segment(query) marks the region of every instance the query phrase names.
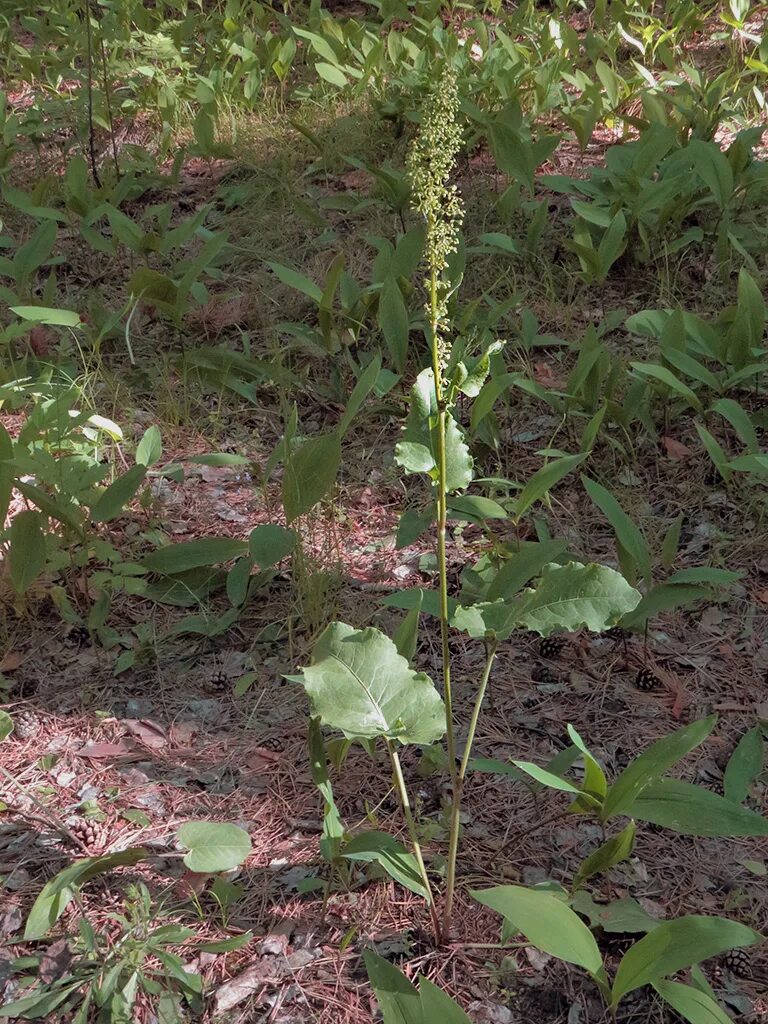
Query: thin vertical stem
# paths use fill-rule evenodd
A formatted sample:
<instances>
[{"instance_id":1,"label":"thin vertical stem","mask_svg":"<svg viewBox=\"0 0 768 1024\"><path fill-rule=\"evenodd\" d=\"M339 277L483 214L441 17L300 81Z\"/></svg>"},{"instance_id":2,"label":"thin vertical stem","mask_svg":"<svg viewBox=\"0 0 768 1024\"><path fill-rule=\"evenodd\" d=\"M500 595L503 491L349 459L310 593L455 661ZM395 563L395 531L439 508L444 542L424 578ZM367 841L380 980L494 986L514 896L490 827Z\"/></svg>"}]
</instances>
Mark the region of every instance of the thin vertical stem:
<instances>
[{"instance_id":1,"label":"thin vertical stem","mask_svg":"<svg viewBox=\"0 0 768 1024\"><path fill-rule=\"evenodd\" d=\"M389 754L398 795L421 878L426 892L426 899L429 908L436 940L441 941L441 928L439 919L436 913L434 898L422 853L415 821L413 816L409 798L402 771L400 760L393 744L389 739L385 739L387 750Z\"/></svg>"}]
</instances>

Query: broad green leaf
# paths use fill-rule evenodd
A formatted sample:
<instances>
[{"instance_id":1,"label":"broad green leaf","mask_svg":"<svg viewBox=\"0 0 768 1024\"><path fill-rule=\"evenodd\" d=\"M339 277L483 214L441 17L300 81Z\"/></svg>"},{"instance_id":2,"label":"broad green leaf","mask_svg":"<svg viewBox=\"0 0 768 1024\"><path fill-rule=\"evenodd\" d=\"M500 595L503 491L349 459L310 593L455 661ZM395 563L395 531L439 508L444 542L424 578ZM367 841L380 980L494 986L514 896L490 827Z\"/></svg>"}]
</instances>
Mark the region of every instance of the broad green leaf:
<instances>
[{"instance_id":1,"label":"broad green leaf","mask_svg":"<svg viewBox=\"0 0 768 1024\"><path fill-rule=\"evenodd\" d=\"M722 151L718 143L701 139L691 139L688 148L688 153L693 159L694 170L699 174L714 198L720 210L721 214L725 212L730 202L734 188L734 176L728 159Z\"/></svg>"},{"instance_id":2,"label":"broad green leaf","mask_svg":"<svg viewBox=\"0 0 768 1024\"><path fill-rule=\"evenodd\" d=\"M326 726L340 730L351 739L372 739L380 736L406 743L430 744L441 738L445 729L445 711L442 700L429 677L411 669L406 660L399 655L393 642L376 628L357 630L345 623L337 622L327 627L314 647L312 664L303 671L303 683L316 714Z\"/></svg>"},{"instance_id":3,"label":"broad green leaf","mask_svg":"<svg viewBox=\"0 0 768 1024\"><path fill-rule=\"evenodd\" d=\"M407 362L409 331L409 314L399 285L396 279L390 276L385 279L380 292L378 310L378 321L395 369L398 373L402 373Z\"/></svg>"},{"instance_id":4,"label":"broad green leaf","mask_svg":"<svg viewBox=\"0 0 768 1024\"><path fill-rule=\"evenodd\" d=\"M387 833L376 831L368 831L356 836L345 845L341 854L343 858L355 861L377 863L394 879L401 885L425 899L429 897L421 878L415 856L393 837Z\"/></svg>"},{"instance_id":5,"label":"broad green leaf","mask_svg":"<svg viewBox=\"0 0 768 1024\"><path fill-rule=\"evenodd\" d=\"M616 864L626 860L630 857L634 846L636 827L632 820L622 832L603 843L598 849L583 861L574 877L573 888L577 888L590 878L606 871Z\"/></svg>"},{"instance_id":6,"label":"broad green leaf","mask_svg":"<svg viewBox=\"0 0 768 1024\"><path fill-rule=\"evenodd\" d=\"M11 306L10 310L22 319L31 322L52 326L76 327L81 324L80 316L75 312L46 307L30 306Z\"/></svg>"},{"instance_id":7,"label":"broad green leaf","mask_svg":"<svg viewBox=\"0 0 768 1024\"><path fill-rule=\"evenodd\" d=\"M500 597L508 600L516 594L526 583L539 574L545 565L555 562L566 550L567 542L562 540L526 544L520 551L504 562L489 586L487 596L488 600L492 601Z\"/></svg>"},{"instance_id":8,"label":"broad green leaf","mask_svg":"<svg viewBox=\"0 0 768 1024\"><path fill-rule=\"evenodd\" d=\"M627 223L623 212L619 212L612 219L610 225L600 241L598 248L598 256L600 268L600 276L602 280L606 278L613 264L619 259L627 244Z\"/></svg>"},{"instance_id":9,"label":"broad green leaf","mask_svg":"<svg viewBox=\"0 0 768 1024\"><path fill-rule=\"evenodd\" d=\"M709 790L677 779L668 778L650 783L627 809L626 813L641 820L665 827L682 834L703 837L736 836L759 836L768 835L768 819L744 807Z\"/></svg>"},{"instance_id":10,"label":"broad green leaf","mask_svg":"<svg viewBox=\"0 0 768 1024\"><path fill-rule=\"evenodd\" d=\"M426 978L419 978L419 991L424 1024L473 1024L468 1015L445 993Z\"/></svg>"},{"instance_id":11,"label":"broad green leaf","mask_svg":"<svg viewBox=\"0 0 768 1024\"><path fill-rule=\"evenodd\" d=\"M277 524L269 523L254 528L249 536L248 545L252 561L263 569L275 565L294 551L297 539L295 531L288 529Z\"/></svg>"},{"instance_id":12,"label":"broad green leaf","mask_svg":"<svg viewBox=\"0 0 768 1024\"><path fill-rule=\"evenodd\" d=\"M645 377L649 377L665 386L667 390L678 394L691 406L698 411L702 411L702 405L696 394L674 374L666 367L658 364L631 362L630 364L637 373Z\"/></svg>"},{"instance_id":13,"label":"broad green leaf","mask_svg":"<svg viewBox=\"0 0 768 1024\"><path fill-rule=\"evenodd\" d=\"M740 805L746 799L750 787L762 773L764 761L764 745L762 729L758 725L744 733L729 760L724 775L724 792L727 799Z\"/></svg>"},{"instance_id":14,"label":"broad green leaf","mask_svg":"<svg viewBox=\"0 0 768 1024\"><path fill-rule=\"evenodd\" d=\"M315 63L315 69L320 77L329 83L340 88L344 88L350 84L347 77L337 65L322 61Z\"/></svg>"},{"instance_id":15,"label":"broad green leaf","mask_svg":"<svg viewBox=\"0 0 768 1024\"><path fill-rule=\"evenodd\" d=\"M616 1007L624 995L647 984L654 983L690 966L731 949L752 945L762 939L758 932L740 923L722 918L691 915L660 923L656 928L630 948L621 960L612 988L612 1008Z\"/></svg>"},{"instance_id":16,"label":"broad green leaf","mask_svg":"<svg viewBox=\"0 0 768 1024\"><path fill-rule=\"evenodd\" d=\"M171 575L202 567L211 566L230 561L248 552L248 543L226 537L212 536L165 546L144 557L143 564L148 571Z\"/></svg>"},{"instance_id":17,"label":"broad green leaf","mask_svg":"<svg viewBox=\"0 0 768 1024\"><path fill-rule=\"evenodd\" d=\"M590 498L608 519L615 532L619 542L632 558L641 576L646 580L651 580L651 561L647 543L639 529L625 512L613 494L596 482L582 474L581 480Z\"/></svg>"},{"instance_id":18,"label":"broad green leaf","mask_svg":"<svg viewBox=\"0 0 768 1024\"><path fill-rule=\"evenodd\" d=\"M509 516L506 511L498 502L480 495L466 494L451 496L448 503L448 516L453 519L464 519L482 526L489 519L505 519Z\"/></svg>"},{"instance_id":19,"label":"broad green leaf","mask_svg":"<svg viewBox=\"0 0 768 1024\"><path fill-rule=\"evenodd\" d=\"M609 790L604 803L602 819L606 821L618 814L630 813L630 809L645 788L658 779L676 763L708 737L716 724L717 716L713 715L705 719L692 723L657 741L627 766Z\"/></svg>"},{"instance_id":20,"label":"broad green leaf","mask_svg":"<svg viewBox=\"0 0 768 1024\"><path fill-rule=\"evenodd\" d=\"M250 837L245 830L233 824L208 821L190 821L182 825L177 832L178 843L188 851L182 861L188 869L196 873L211 874L230 870L242 864L251 853L252 845Z\"/></svg>"},{"instance_id":21,"label":"broad green leaf","mask_svg":"<svg viewBox=\"0 0 768 1024\"><path fill-rule=\"evenodd\" d=\"M691 604L710 595L710 591L706 587L678 583L674 584L661 584L654 587L646 593L632 611L623 616L621 624L628 628L638 629L644 626L646 622L660 612Z\"/></svg>"},{"instance_id":22,"label":"broad green leaf","mask_svg":"<svg viewBox=\"0 0 768 1024\"><path fill-rule=\"evenodd\" d=\"M591 931L566 903L550 893L516 886L500 886L491 889L470 892L473 898L501 914L537 948L558 958L583 967L595 976L603 969L602 958Z\"/></svg>"},{"instance_id":23,"label":"broad green leaf","mask_svg":"<svg viewBox=\"0 0 768 1024\"><path fill-rule=\"evenodd\" d=\"M726 469L734 470L742 472L752 472L764 475L768 474L768 455L760 454L751 454L738 457L726 463Z\"/></svg>"},{"instance_id":24,"label":"broad green leaf","mask_svg":"<svg viewBox=\"0 0 768 1024\"><path fill-rule=\"evenodd\" d=\"M36 511L26 510L17 514L12 521L8 534L10 549L8 556L8 573L16 594L23 595L44 569L47 558L45 538L43 530L43 517Z\"/></svg>"},{"instance_id":25,"label":"broad green leaf","mask_svg":"<svg viewBox=\"0 0 768 1024\"><path fill-rule=\"evenodd\" d=\"M96 523L108 522L121 514L140 488L146 476L147 469L146 465L137 464L113 481L101 494L95 504L91 507L90 514L91 520Z\"/></svg>"},{"instance_id":26,"label":"broad green leaf","mask_svg":"<svg viewBox=\"0 0 768 1024\"><path fill-rule=\"evenodd\" d=\"M162 456L162 441L159 428L155 425L151 425L144 433L136 451L136 460L137 464L150 467L156 464Z\"/></svg>"},{"instance_id":27,"label":"broad green leaf","mask_svg":"<svg viewBox=\"0 0 768 1024\"><path fill-rule=\"evenodd\" d=\"M287 521L291 523L298 517L307 513L331 491L336 480L341 460L341 448L340 435L334 432L307 439L286 460L282 488L282 498Z\"/></svg>"},{"instance_id":28,"label":"broad green leaf","mask_svg":"<svg viewBox=\"0 0 768 1024\"><path fill-rule=\"evenodd\" d=\"M660 996L683 1018L691 1024L732 1024L731 1019L712 997L691 986L677 982L669 981L656 981L653 986Z\"/></svg>"},{"instance_id":29,"label":"broad green leaf","mask_svg":"<svg viewBox=\"0 0 768 1024\"><path fill-rule=\"evenodd\" d=\"M527 482L515 501L515 517L518 521L533 504L541 498L586 458L586 453L576 455L566 456L555 460L540 468Z\"/></svg>"},{"instance_id":30,"label":"broad green leaf","mask_svg":"<svg viewBox=\"0 0 768 1024\"><path fill-rule=\"evenodd\" d=\"M362 954L370 982L383 1017L384 1024L437 1024L424 1020L419 993L403 973L390 963L367 948Z\"/></svg>"},{"instance_id":31,"label":"broad green leaf","mask_svg":"<svg viewBox=\"0 0 768 1024\"><path fill-rule=\"evenodd\" d=\"M131 848L120 852L100 855L78 860L69 865L52 878L43 888L32 906L25 925L24 937L25 941L33 941L43 938L59 918L74 897L76 889L90 879L120 866L131 866L146 858L149 852L142 848Z\"/></svg>"},{"instance_id":32,"label":"broad green leaf","mask_svg":"<svg viewBox=\"0 0 768 1024\"><path fill-rule=\"evenodd\" d=\"M139 267L131 276L126 287L129 295L142 300L168 313L175 313L179 297L179 289L176 283L167 275L148 267Z\"/></svg>"},{"instance_id":33,"label":"broad green leaf","mask_svg":"<svg viewBox=\"0 0 768 1024\"><path fill-rule=\"evenodd\" d=\"M605 631L640 602L640 593L630 586L621 574L605 566L594 564L584 565L571 561L565 566L549 565L544 568L540 582L536 588L523 591L512 605L513 618L522 626L546 637L555 630L574 631L584 627L596 632Z\"/></svg>"}]
</instances>

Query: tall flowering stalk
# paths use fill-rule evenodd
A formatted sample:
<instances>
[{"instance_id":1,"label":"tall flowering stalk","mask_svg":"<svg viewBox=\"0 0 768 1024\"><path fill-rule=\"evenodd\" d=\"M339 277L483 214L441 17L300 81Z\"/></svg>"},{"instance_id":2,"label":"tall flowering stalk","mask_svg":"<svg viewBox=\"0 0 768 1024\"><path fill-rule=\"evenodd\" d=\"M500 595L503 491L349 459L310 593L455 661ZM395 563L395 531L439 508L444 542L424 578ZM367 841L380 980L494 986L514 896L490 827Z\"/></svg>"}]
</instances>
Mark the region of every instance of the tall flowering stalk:
<instances>
[{"instance_id":1,"label":"tall flowering stalk","mask_svg":"<svg viewBox=\"0 0 768 1024\"><path fill-rule=\"evenodd\" d=\"M451 679L446 544L447 502L446 428L448 408L446 375L451 353L448 301L451 287L446 275L450 256L458 249L463 207L455 186L450 181L461 146L462 138L458 121L459 99L455 73L447 63L424 106L421 126L408 156L408 170L412 185L413 205L425 221L425 252L427 300L426 309L437 415L435 444L437 527L437 557L439 574L442 663L446 724L447 751L451 774L453 802L443 917L443 936L447 936L451 921L455 883L463 773L457 767Z\"/></svg>"}]
</instances>

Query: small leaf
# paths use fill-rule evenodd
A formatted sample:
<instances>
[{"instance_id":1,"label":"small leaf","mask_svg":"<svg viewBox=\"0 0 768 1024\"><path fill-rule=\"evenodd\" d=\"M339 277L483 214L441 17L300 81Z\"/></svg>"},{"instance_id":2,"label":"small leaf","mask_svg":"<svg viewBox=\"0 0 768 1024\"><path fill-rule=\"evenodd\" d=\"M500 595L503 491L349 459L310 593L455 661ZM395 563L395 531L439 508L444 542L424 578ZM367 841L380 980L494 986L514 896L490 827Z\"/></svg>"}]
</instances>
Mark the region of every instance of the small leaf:
<instances>
[{"instance_id":1,"label":"small leaf","mask_svg":"<svg viewBox=\"0 0 768 1024\"><path fill-rule=\"evenodd\" d=\"M0 710L0 743L4 740L13 732L14 726L12 718L7 712Z\"/></svg>"},{"instance_id":2,"label":"small leaf","mask_svg":"<svg viewBox=\"0 0 768 1024\"><path fill-rule=\"evenodd\" d=\"M441 738L445 728L445 714L443 702L429 677L411 669L406 660L399 655L393 642L376 628L357 630L341 621L327 627L315 645L312 664L303 671L303 683L314 709L324 724L339 730L351 739L384 737L406 743L430 744Z\"/></svg>"},{"instance_id":3,"label":"small leaf","mask_svg":"<svg viewBox=\"0 0 768 1024\"><path fill-rule=\"evenodd\" d=\"M190 871L201 874L211 874L229 870L242 864L250 854L252 849L251 839L246 831L238 826L232 824L207 821L192 821L184 824L178 829L177 838L179 842L189 852L183 857L183 862Z\"/></svg>"},{"instance_id":4,"label":"small leaf","mask_svg":"<svg viewBox=\"0 0 768 1024\"><path fill-rule=\"evenodd\" d=\"M80 316L74 312L52 308L32 306L11 306L10 310L22 319L31 322L52 326L76 327L81 325Z\"/></svg>"},{"instance_id":5,"label":"small leaf","mask_svg":"<svg viewBox=\"0 0 768 1024\"><path fill-rule=\"evenodd\" d=\"M424 899L428 899L428 893L423 884L415 856L393 837L387 833L376 831L367 831L356 836L345 845L341 854L343 858L355 861L377 863L397 882Z\"/></svg>"},{"instance_id":6,"label":"small leaf","mask_svg":"<svg viewBox=\"0 0 768 1024\"><path fill-rule=\"evenodd\" d=\"M527 482L515 501L515 517L518 522L528 509L586 458L586 452L577 455L565 456L549 463L540 468Z\"/></svg>"},{"instance_id":7,"label":"small leaf","mask_svg":"<svg viewBox=\"0 0 768 1024\"><path fill-rule=\"evenodd\" d=\"M637 373L645 377L649 377L664 385L666 389L679 395L691 406L698 411L702 411L702 405L696 394L674 374L667 368L658 364L631 362L631 366Z\"/></svg>"},{"instance_id":8,"label":"small leaf","mask_svg":"<svg viewBox=\"0 0 768 1024\"><path fill-rule=\"evenodd\" d=\"M608 840L582 862L574 878L573 888L577 888L590 878L597 874L603 873L616 864L628 859L632 853L636 832L635 822L631 821L622 832Z\"/></svg>"},{"instance_id":9,"label":"small leaf","mask_svg":"<svg viewBox=\"0 0 768 1024\"><path fill-rule=\"evenodd\" d=\"M471 892L473 898L501 914L537 948L558 958L583 967L595 976L604 968L601 955L591 931L565 902L548 892L513 886L500 886L491 889Z\"/></svg>"},{"instance_id":10,"label":"small leaf","mask_svg":"<svg viewBox=\"0 0 768 1024\"><path fill-rule=\"evenodd\" d=\"M701 586L678 584L661 584L650 589L632 611L622 617L621 624L627 628L638 629L643 627L648 620L660 612L691 604L710 595L710 591Z\"/></svg>"},{"instance_id":11,"label":"small leaf","mask_svg":"<svg viewBox=\"0 0 768 1024\"><path fill-rule=\"evenodd\" d=\"M159 428L155 425L151 425L145 432L137 447L136 456L136 460L137 464L147 467L151 467L157 463L161 457L162 453L162 441Z\"/></svg>"}]
</instances>

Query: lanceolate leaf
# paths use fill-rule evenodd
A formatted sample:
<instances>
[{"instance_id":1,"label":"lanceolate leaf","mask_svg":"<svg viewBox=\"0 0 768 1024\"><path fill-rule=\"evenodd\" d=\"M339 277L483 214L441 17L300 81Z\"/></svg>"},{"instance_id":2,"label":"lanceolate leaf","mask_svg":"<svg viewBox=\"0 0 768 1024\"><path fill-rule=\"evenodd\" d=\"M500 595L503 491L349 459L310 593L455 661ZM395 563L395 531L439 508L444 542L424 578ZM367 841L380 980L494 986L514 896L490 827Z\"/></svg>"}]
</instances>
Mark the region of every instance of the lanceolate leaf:
<instances>
[{"instance_id":1,"label":"lanceolate leaf","mask_svg":"<svg viewBox=\"0 0 768 1024\"><path fill-rule=\"evenodd\" d=\"M247 543L230 538L213 536L166 546L155 551L145 557L143 564L150 571L170 575L184 572L202 567L211 566L226 562L245 554L248 549Z\"/></svg>"},{"instance_id":2,"label":"lanceolate leaf","mask_svg":"<svg viewBox=\"0 0 768 1024\"><path fill-rule=\"evenodd\" d=\"M538 543L532 543L522 547L520 551L504 563L490 584L487 595L488 600L492 601L500 597L509 600L531 579L539 574L546 564L553 562L566 551L567 543L564 539Z\"/></svg>"},{"instance_id":3,"label":"lanceolate leaf","mask_svg":"<svg viewBox=\"0 0 768 1024\"><path fill-rule=\"evenodd\" d=\"M661 584L649 590L631 612L623 617L622 625L628 628L640 629L651 618L660 612L691 604L710 595L706 587L689 584L676 583L674 584Z\"/></svg>"},{"instance_id":4,"label":"lanceolate leaf","mask_svg":"<svg viewBox=\"0 0 768 1024\"><path fill-rule=\"evenodd\" d=\"M724 774L724 787L725 797L729 800L739 804L743 802L748 794L749 788L761 773L763 769L764 757L764 744L762 730L759 726L748 730L740 740L729 761Z\"/></svg>"},{"instance_id":5,"label":"lanceolate leaf","mask_svg":"<svg viewBox=\"0 0 768 1024\"><path fill-rule=\"evenodd\" d=\"M751 945L761 940L760 934L740 923L722 918L691 915L664 922L630 948L620 963L612 989L612 1007L616 1007L623 996L644 985L656 982L692 965L731 949Z\"/></svg>"},{"instance_id":6,"label":"lanceolate leaf","mask_svg":"<svg viewBox=\"0 0 768 1024\"><path fill-rule=\"evenodd\" d=\"M383 1016L384 1024L426 1024L423 1017L419 993L407 978L393 965L370 950L365 950L363 956L369 979Z\"/></svg>"},{"instance_id":7,"label":"lanceolate leaf","mask_svg":"<svg viewBox=\"0 0 768 1024\"><path fill-rule=\"evenodd\" d=\"M606 566L571 562L565 566L551 565L545 567L539 584L534 590L525 590L513 605L514 617L521 626L547 636L555 630L574 631L583 627L599 632L611 627L624 615L634 609L641 599L639 592L629 585L622 575Z\"/></svg>"},{"instance_id":8,"label":"lanceolate leaf","mask_svg":"<svg viewBox=\"0 0 768 1024\"><path fill-rule=\"evenodd\" d=\"M435 1024L474 1024L467 1015L449 996L426 978L421 978L419 982L419 991L424 1024L431 1022Z\"/></svg>"},{"instance_id":9,"label":"lanceolate leaf","mask_svg":"<svg viewBox=\"0 0 768 1024\"><path fill-rule=\"evenodd\" d=\"M91 509L90 516L92 521L97 523L110 521L119 515L133 498L145 479L147 470L145 465L137 464L129 469L126 473L120 476L105 489Z\"/></svg>"},{"instance_id":10,"label":"lanceolate leaf","mask_svg":"<svg viewBox=\"0 0 768 1024\"><path fill-rule=\"evenodd\" d=\"M314 712L326 726L340 730L351 739L385 737L405 743L432 743L441 738L445 727L444 703L429 677L411 669L392 641L377 629L358 630L340 621L327 627L315 645L312 664L304 670L302 682L313 705Z\"/></svg>"},{"instance_id":11,"label":"lanceolate leaf","mask_svg":"<svg viewBox=\"0 0 768 1024\"><path fill-rule=\"evenodd\" d=\"M577 455L565 456L548 463L537 471L528 481L516 499L514 513L517 520L521 518L529 508L586 458L586 453Z\"/></svg>"},{"instance_id":12,"label":"lanceolate leaf","mask_svg":"<svg viewBox=\"0 0 768 1024\"><path fill-rule=\"evenodd\" d=\"M647 786L626 812L641 820L669 828L683 834L703 837L726 836L768 836L768 819L732 801L701 787L676 779L664 779Z\"/></svg>"},{"instance_id":13,"label":"lanceolate leaf","mask_svg":"<svg viewBox=\"0 0 768 1024\"><path fill-rule=\"evenodd\" d=\"M636 831L635 822L630 822L622 832L603 843L597 850L583 861L574 878L573 887L575 888L581 885L592 876L606 871L611 867L629 858L633 849Z\"/></svg>"},{"instance_id":14,"label":"lanceolate leaf","mask_svg":"<svg viewBox=\"0 0 768 1024\"><path fill-rule=\"evenodd\" d=\"M615 783L611 786L604 802L603 815L604 822L618 814L627 813L636 800L647 786L661 777L664 773L709 736L715 726L717 719L714 715L706 719L693 723L657 741L625 768Z\"/></svg>"},{"instance_id":15,"label":"lanceolate leaf","mask_svg":"<svg viewBox=\"0 0 768 1024\"><path fill-rule=\"evenodd\" d=\"M552 893L515 886L501 886L471 893L476 900L501 914L537 948L561 959L581 966L594 975L600 972L603 966L602 958L593 935L589 929L567 904Z\"/></svg>"},{"instance_id":16,"label":"lanceolate leaf","mask_svg":"<svg viewBox=\"0 0 768 1024\"><path fill-rule=\"evenodd\" d=\"M351 839L343 848L342 855L345 859L362 862L377 863L394 879L406 888L425 899L429 896L423 884L415 857L400 843L392 836L387 833L376 831L367 831Z\"/></svg>"},{"instance_id":17,"label":"lanceolate leaf","mask_svg":"<svg viewBox=\"0 0 768 1024\"><path fill-rule=\"evenodd\" d=\"M692 1024L732 1024L731 1019L711 996L691 986L671 981L657 981L653 986L658 993L679 1015Z\"/></svg>"},{"instance_id":18,"label":"lanceolate leaf","mask_svg":"<svg viewBox=\"0 0 768 1024\"><path fill-rule=\"evenodd\" d=\"M596 482L583 475L582 482L591 499L606 516L614 529L618 541L631 556L641 576L646 580L651 579L651 561L647 543L639 529L625 512L613 494Z\"/></svg>"},{"instance_id":19,"label":"lanceolate leaf","mask_svg":"<svg viewBox=\"0 0 768 1024\"><path fill-rule=\"evenodd\" d=\"M46 549L45 536L42 529L43 517L35 511L25 510L16 515L8 532L10 543L10 551L8 557L8 572L15 591L20 595L25 593L29 587L43 570L46 563Z\"/></svg>"}]
</instances>

